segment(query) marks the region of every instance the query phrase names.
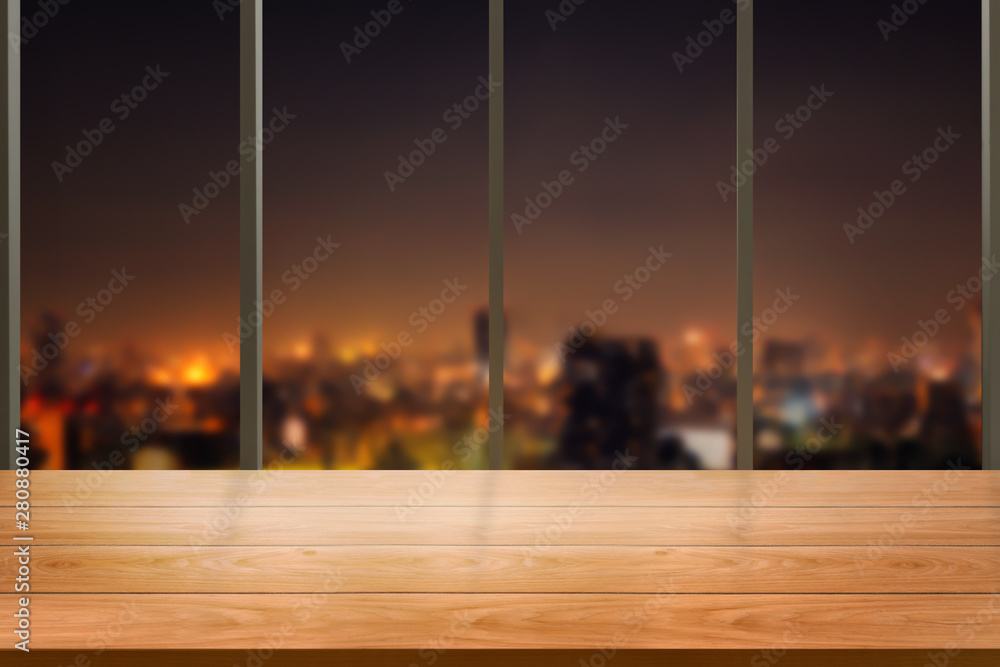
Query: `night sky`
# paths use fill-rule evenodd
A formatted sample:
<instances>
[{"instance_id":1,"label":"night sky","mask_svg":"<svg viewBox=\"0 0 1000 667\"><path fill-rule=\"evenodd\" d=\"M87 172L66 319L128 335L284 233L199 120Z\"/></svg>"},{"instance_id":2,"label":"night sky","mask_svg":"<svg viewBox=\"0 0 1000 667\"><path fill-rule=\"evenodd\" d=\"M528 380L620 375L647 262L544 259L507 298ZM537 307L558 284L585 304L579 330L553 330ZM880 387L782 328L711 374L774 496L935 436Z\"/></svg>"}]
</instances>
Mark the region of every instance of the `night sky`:
<instances>
[{"instance_id":1,"label":"night sky","mask_svg":"<svg viewBox=\"0 0 1000 667\"><path fill-rule=\"evenodd\" d=\"M717 19L728 3L586 3L553 31L543 10L553 3L507 3L507 131L506 198L508 216L526 209L525 197L534 197L565 168L576 178L561 197L521 234L509 223L505 239L506 302L510 316L513 352L536 345L551 348L607 298L621 306L602 331L607 334L651 336L661 341L677 341L688 328L708 329L714 338L732 340L735 331L736 279L735 198L723 203L713 185L731 164L735 143L735 23L729 25L699 57L679 71L672 54L685 48L687 37L703 30L702 20ZM629 301L614 285L645 262L650 245L674 255ZM572 153L599 136L607 118L618 118L630 127L585 169L573 162Z\"/></svg>"},{"instance_id":2,"label":"night sky","mask_svg":"<svg viewBox=\"0 0 1000 667\"><path fill-rule=\"evenodd\" d=\"M355 27L372 22L371 10L383 11L387 3L270 3L265 4L265 118L277 106L298 115L289 129L265 150L264 291L276 288L289 292L288 301L265 326L265 353L283 355L322 330L336 348L354 348L396 338L401 331L414 332L409 316L439 296L446 278L468 286L456 302L417 339L410 351L415 356L460 350L472 352L472 313L488 304L488 114L485 102L467 118L444 113L477 90L479 77L488 75L488 4L484 2L402 2L402 10L348 63L341 43L355 41ZM319 236L342 244L337 254L295 292L281 276L311 252ZM408 155L440 128L447 138L407 180L390 188L384 173L399 170L399 154Z\"/></svg>"},{"instance_id":3,"label":"night sky","mask_svg":"<svg viewBox=\"0 0 1000 667\"><path fill-rule=\"evenodd\" d=\"M755 5L755 144L777 135L774 122L806 101L811 86L824 84L835 95L802 127L760 171L755 184L755 290L758 306L778 288L792 287L802 298L772 332L782 337L817 335L829 342L856 345L874 336L898 347L900 337L912 335L918 319L926 319L946 304L949 290L977 273L981 255L981 72L980 3L970 0L926 4L886 41L877 22L891 17L891 3L871 2L804 3L772 0ZM842 226L857 221L857 208L875 202L874 191L885 191L896 178L904 181L908 191L852 246ZM915 183L902 171L904 163L933 144L939 129L951 127L962 137ZM963 315L944 331L944 339L967 333Z\"/></svg>"},{"instance_id":4,"label":"night sky","mask_svg":"<svg viewBox=\"0 0 1000 667\"><path fill-rule=\"evenodd\" d=\"M54 310L83 328L68 354L85 355L96 346L112 349L125 342L159 354L187 359L203 354L220 364L226 351L220 332L234 327L239 310L238 187L233 184L187 226L177 207L193 198L192 188L205 186L209 173L235 157L239 138L239 22L232 16L221 22L208 1L174 0L168 3L74 2L66 5L23 46L23 248L22 271L24 328L28 329L43 310ZM66 161L66 144L75 145L108 118L116 127L60 184L51 163ZM112 271L126 267L136 280L89 324L76 305L107 287ZM134 110L114 102L142 82L148 65L170 74ZM36 3L24 2L24 14L37 11ZM124 121L116 111L123 108L130 112Z\"/></svg>"},{"instance_id":5,"label":"night sky","mask_svg":"<svg viewBox=\"0 0 1000 667\"><path fill-rule=\"evenodd\" d=\"M644 261L652 244L675 256L609 325L609 332L650 335L668 343L695 326L726 345L736 337L735 197L724 203L716 189L735 159L735 24L728 25L681 74L671 56L734 3L587 2L553 31L545 12L558 2L507 2L506 302L515 349L552 346L590 309L612 296L615 282ZM487 304L488 169L486 105L453 130L441 115L488 77L488 2L403 2L403 10L348 63L341 48L384 2L269 2L265 8L265 120L285 106L296 117L265 151L265 292L282 287L290 298L265 325L265 354L284 355L321 330L340 348L384 340L410 328L409 315L439 295L443 280L458 278L470 288L417 345L424 354L472 348L472 312ZM112 269L135 268L136 282L74 341L80 351L130 341L152 352L235 364L220 335L234 329L238 312L238 186L233 184L187 225L177 209L238 153L238 19L235 11L220 20L209 1L175 0L169 3L69 3L24 46L23 301L25 328L46 308L82 322L75 305L107 285ZM755 290L759 304L777 288L793 287L803 299L772 333L792 338L816 333L851 346L873 335L893 342L942 305L949 289L975 272L980 256L979 2L927 3L886 42L876 23L891 13L891 3L767 1L756 3L756 141L775 135L774 122L804 102L811 86L825 85L836 95L760 169L755 187ZM872 229L851 246L841 226L901 174L901 165L950 125L962 138ZM630 127L536 222L519 235L509 219L570 163L570 154L600 133L606 117L618 117ZM414 175L390 192L384 173L439 127L449 137ZM51 165L108 116L117 129L60 184ZM312 252L318 235L342 246L294 295L281 275ZM158 64L171 75L122 121L111 112L111 104Z\"/></svg>"}]
</instances>

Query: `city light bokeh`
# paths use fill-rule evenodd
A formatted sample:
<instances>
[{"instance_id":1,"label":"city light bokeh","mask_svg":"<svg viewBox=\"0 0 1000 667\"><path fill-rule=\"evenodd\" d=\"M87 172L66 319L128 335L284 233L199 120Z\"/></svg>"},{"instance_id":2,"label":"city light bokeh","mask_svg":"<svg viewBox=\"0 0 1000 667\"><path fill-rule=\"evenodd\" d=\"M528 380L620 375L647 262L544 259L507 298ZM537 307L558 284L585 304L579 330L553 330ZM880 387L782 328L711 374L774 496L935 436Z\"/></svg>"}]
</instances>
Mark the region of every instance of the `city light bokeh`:
<instances>
[{"instance_id":1,"label":"city light bokeh","mask_svg":"<svg viewBox=\"0 0 1000 667\"><path fill-rule=\"evenodd\" d=\"M740 3L585 3L556 21L535 3L506 3L506 81L495 82L488 67L488 2L403 3L400 12L374 15L368 2L266 3L264 124L273 129L264 154L263 461L297 469L485 469L490 432L504 428L504 465L511 469L607 469L627 453L634 469L729 469L735 467L737 368L753 367L754 466L761 469L918 469L982 465L982 285L999 267L981 254L980 12L975 0L926 5L904 29L883 32L884 7L856 0L821 6L783 0L758 3L755 24L755 150L736 156L736 13ZM239 278L239 178L220 175L239 150L239 8L220 15L208 3L184 0L156 7L115 0L99 8L71 3L24 48L22 421L32 430L39 468L236 468L239 457ZM504 341L489 341L489 98L501 84L505 95ZM736 190L744 167L754 171L754 321L737 322ZM488 411L489 382L503 383L504 414ZM491 345L504 349L504 377L487 374ZM741 330L754 338L753 353L735 347Z\"/></svg>"}]
</instances>

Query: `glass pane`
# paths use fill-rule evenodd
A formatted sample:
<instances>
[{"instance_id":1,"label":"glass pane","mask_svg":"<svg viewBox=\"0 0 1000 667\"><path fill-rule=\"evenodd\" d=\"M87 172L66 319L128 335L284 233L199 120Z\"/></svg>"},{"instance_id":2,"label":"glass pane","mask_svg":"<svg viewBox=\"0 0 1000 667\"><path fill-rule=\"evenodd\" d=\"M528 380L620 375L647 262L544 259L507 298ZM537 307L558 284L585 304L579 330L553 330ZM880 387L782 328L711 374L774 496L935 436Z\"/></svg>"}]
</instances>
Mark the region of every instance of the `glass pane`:
<instances>
[{"instance_id":1,"label":"glass pane","mask_svg":"<svg viewBox=\"0 0 1000 667\"><path fill-rule=\"evenodd\" d=\"M902 2L894 5L856 1L818 4L771 0L756 4L756 52L755 311L755 465L759 468L933 469L956 465L979 467L981 455L981 271L995 274L997 266L981 257L980 3L975 0L934 3Z\"/></svg>"},{"instance_id":2,"label":"glass pane","mask_svg":"<svg viewBox=\"0 0 1000 667\"><path fill-rule=\"evenodd\" d=\"M727 178L735 147L735 81L736 5L702 2L656 4L632 0L612 3L562 4L559 11L547 11L537 3L506 3L506 159L505 306L507 313L505 392L507 466L517 468L731 468L734 462L735 358L729 351L735 343L736 279L735 197L718 191L717 181Z\"/></svg>"},{"instance_id":3,"label":"glass pane","mask_svg":"<svg viewBox=\"0 0 1000 667\"><path fill-rule=\"evenodd\" d=\"M347 2L267 3L265 10L265 118L278 119L274 138L265 151L264 291L270 302L264 328L264 394L265 461L280 461L288 467L353 469L485 468L487 411L486 350L481 318L488 306L488 2Z\"/></svg>"},{"instance_id":4,"label":"glass pane","mask_svg":"<svg viewBox=\"0 0 1000 667\"><path fill-rule=\"evenodd\" d=\"M50 3L47 11L36 2L22 3L23 108L22 419L41 453L38 466L51 469L222 468L238 466L238 354L229 353L222 334L235 330L239 312L238 186L213 186L209 175L237 157L239 50L237 10L221 21L209 4L196 0L163 2Z\"/></svg>"}]
</instances>

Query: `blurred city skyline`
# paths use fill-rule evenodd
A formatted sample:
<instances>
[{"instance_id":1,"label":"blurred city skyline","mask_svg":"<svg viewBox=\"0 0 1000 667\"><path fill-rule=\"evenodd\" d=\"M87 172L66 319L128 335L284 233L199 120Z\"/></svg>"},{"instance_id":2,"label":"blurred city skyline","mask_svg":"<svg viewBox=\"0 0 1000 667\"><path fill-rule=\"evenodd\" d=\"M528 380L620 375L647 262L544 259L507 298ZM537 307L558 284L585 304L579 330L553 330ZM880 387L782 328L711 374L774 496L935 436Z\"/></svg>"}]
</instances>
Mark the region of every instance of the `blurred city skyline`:
<instances>
[{"instance_id":1,"label":"blurred city skyline","mask_svg":"<svg viewBox=\"0 0 1000 667\"><path fill-rule=\"evenodd\" d=\"M566 453L592 436L574 414L601 413L608 423L595 427L670 454L645 466L728 466L735 425L734 362L694 398L685 388L716 367L737 336L735 199L724 192L735 158L735 3L651 6L631 1L584 5L554 26L540 5L507 3L505 306L507 317L505 392L517 415L507 430L511 466L597 465ZM359 47L355 29L373 20L368 3L346 2L265 6L265 119L284 119L264 151L264 293L271 307L263 322L266 428L274 456L291 434L311 442L302 465L435 465L462 434L488 425L478 315L488 308L488 112L487 3L407 3ZM801 297L762 331L754 355L758 425L767 447L800 439L833 409L858 410L848 377L883 378L893 353L941 308L951 316L899 375L905 409L922 415L930 380L961 394L972 434L977 416L977 295L956 310L948 295L980 269L979 11L972 0L927 7L887 40L878 27L886 8L856 0L823 7L778 0L757 5L755 146L778 142L756 174L755 313L766 311L779 290ZM66 349L25 385L26 410L84 415L102 381L109 415L132 374L144 403L108 428L125 430L164 393L190 397L219 389L223 396L206 411L191 403L187 423L169 419L161 428L226 433L232 448L234 378L239 374L238 187L217 177L238 154L238 10L221 16L203 3L186 0L155 8L111 1L99 10L70 4L24 48L23 360L66 334ZM608 298L617 306L576 358L560 359L559 350ZM861 235L844 232L900 179L906 186ZM70 172L53 170L107 118L113 125ZM954 139L915 181L906 165L943 135ZM622 405L600 402L593 377L637 393ZM618 288L644 266L652 247L671 255L638 286ZM168 73L123 115L119 100L147 80L149 69ZM384 352L393 359L358 391L356 378ZM136 275L134 281L102 303L114 270ZM183 211L201 196L210 201L195 215ZM528 226L517 222L533 204L540 210ZM449 282L464 286L436 308ZM418 165L402 168L414 151L426 152Z\"/></svg>"}]
</instances>

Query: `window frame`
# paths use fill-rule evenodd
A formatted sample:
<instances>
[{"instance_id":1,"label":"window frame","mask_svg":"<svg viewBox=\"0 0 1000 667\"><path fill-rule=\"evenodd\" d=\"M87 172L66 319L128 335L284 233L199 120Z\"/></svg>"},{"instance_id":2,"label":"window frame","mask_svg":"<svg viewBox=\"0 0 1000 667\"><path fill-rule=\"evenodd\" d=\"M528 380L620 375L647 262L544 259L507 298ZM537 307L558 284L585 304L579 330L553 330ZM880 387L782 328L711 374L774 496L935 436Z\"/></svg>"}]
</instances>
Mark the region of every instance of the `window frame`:
<instances>
[{"instance_id":1,"label":"window frame","mask_svg":"<svg viewBox=\"0 0 1000 667\"><path fill-rule=\"evenodd\" d=\"M21 100L20 1L8 0L0 19L8 39L0 69L0 122L6 131L0 133L0 216L0 292L3 296L1 346L0 375L6 376L7 396L0 406L3 469L15 469L14 431L20 425L20 193L20 106ZM1000 141L992 142L991 127L1000 127L1000 0L982 0L982 255L988 258L1000 254ZM504 87L489 98L489 229L490 341L501 341L504 335L504 280L503 257L504 225ZM245 156L240 178L240 315L248 319L262 299L263 159L259 156ZM983 294L982 340L982 470L1000 469L1000 286L985 280ZM240 133L245 137L261 136L263 129L262 32L262 0L240 1ZM262 328L258 326L240 347L240 469L262 469ZM753 355L753 341L739 324L753 318L753 175L737 188L737 341ZM753 2L737 12L736 159L753 148ZM753 363L746 361L737 365L737 470L753 470ZM504 0L489 0L489 58L491 75L504 81ZM489 387L489 405L495 414L503 414L504 345L489 345L489 371L494 380ZM503 428L489 434L490 470L503 469Z\"/></svg>"}]
</instances>

